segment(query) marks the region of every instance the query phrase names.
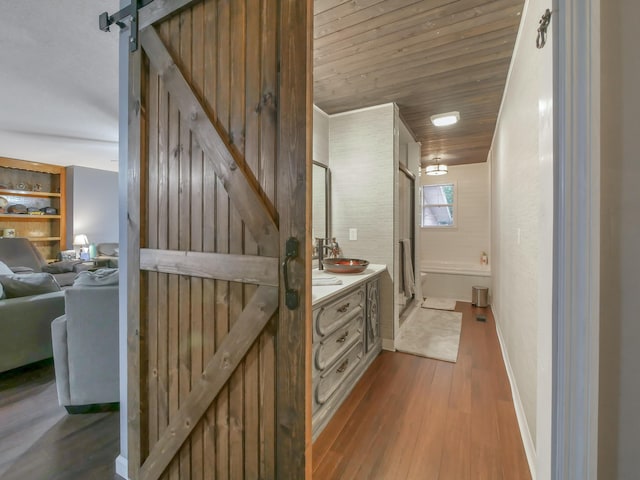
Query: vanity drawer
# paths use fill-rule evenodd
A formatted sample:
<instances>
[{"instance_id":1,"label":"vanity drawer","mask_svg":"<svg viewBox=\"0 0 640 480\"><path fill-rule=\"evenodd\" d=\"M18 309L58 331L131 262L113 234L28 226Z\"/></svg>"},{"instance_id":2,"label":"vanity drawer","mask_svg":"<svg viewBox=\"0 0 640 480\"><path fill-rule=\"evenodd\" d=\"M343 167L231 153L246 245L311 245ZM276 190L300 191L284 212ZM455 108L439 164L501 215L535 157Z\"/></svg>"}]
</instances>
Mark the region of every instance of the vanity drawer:
<instances>
[{"instance_id":1,"label":"vanity drawer","mask_svg":"<svg viewBox=\"0 0 640 480\"><path fill-rule=\"evenodd\" d=\"M362 286L356 290L319 308L313 312L315 329L314 334L314 341L327 336L346 323L357 314L364 312L365 298L365 288Z\"/></svg>"},{"instance_id":2,"label":"vanity drawer","mask_svg":"<svg viewBox=\"0 0 640 480\"><path fill-rule=\"evenodd\" d=\"M357 314L345 325L339 328L330 335L321 340L319 343L314 344L314 367L317 371L321 372L328 366L332 364L350 348L355 343L363 338L364 312L360 310L356 310Z\"/></svg>"},{"instance_id":3,"label":"vanity drawer","mask_svg":"<svg viewBox=\"0 0 640 480\"><path fill-rule=\"evenodd\" d=\"M337 361L324 371L315 387L314 402L319 407L328 401L357 367L363 358L364 350L364 346L361 339L356 343L341 357Z\"/></svg>"}]
</instances>

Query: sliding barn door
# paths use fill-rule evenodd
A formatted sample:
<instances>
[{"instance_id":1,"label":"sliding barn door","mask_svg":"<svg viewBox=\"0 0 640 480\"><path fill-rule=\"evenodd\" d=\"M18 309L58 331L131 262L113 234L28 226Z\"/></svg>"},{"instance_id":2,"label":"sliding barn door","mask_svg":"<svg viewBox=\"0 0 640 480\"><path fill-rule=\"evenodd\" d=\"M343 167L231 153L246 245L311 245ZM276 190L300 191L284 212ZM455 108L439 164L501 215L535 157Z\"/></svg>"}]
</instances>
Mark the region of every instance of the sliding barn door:
<instances>
[{"instance_id":1,"label":"sliding barn door","mask_svg":"<svg viewBox=\"0 0 640 480\"><path fill-rule=\"evenodd\" d=\"M139 49L130 55L129 280L129 471L132 479L302 479L308 476L310 445L309 379L310 309L308 228L311 124L310 59L311 6L308 0L246 0L154 1L139 11Z\"/></svg>"}]
</instances>

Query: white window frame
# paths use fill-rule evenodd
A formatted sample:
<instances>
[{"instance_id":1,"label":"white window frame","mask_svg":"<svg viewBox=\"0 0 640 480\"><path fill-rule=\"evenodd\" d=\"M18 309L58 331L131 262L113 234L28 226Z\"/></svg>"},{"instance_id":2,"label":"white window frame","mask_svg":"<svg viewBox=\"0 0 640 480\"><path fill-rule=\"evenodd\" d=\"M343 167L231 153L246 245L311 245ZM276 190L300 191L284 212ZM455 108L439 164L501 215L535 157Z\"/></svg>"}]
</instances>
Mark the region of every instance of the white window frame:
<instances>
[{"instance_id":1,"label":"white window frame","mask_svg":"<svg viewBox=\"0 0 640 480\"><path fill-rule=\"evenodd\" d=\"M450 229L457 228L457 221L459 213L458 211L459 207L458 202L458 187L456 181L447 181L449 182L428 183L422 184L420 188L420 225L422 229ZM425 206L424 199L424 188L429 187L446 186L450 184L453 188L453 203L435 204L427 204L431 207L452 207L453 213L453 220L451 225L423 225L424 217L424 210Z\"/></svg>"}]
</instances>

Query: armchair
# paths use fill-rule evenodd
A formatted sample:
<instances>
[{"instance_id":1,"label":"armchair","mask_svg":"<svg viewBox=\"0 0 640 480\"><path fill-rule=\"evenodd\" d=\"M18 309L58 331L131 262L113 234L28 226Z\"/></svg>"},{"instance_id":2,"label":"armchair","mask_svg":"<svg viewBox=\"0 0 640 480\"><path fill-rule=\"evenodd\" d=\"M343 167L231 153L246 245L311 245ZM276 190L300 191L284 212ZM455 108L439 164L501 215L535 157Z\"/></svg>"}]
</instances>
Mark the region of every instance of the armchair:
<instances>
[{"instance_id":1,"label":"armchair","mask_svg":"<svg viewBox=\"0 0 640 480\"><path fill-rule=\"evenodd\" d=\"M59 402L70 413L79 413L96 404L115 404L119 401L118 348L118 284L112 285L92 286L76 285L65 290L65 303L66 313L54 320L51 326L56 383Z\"/></svg>"}]
</instances>

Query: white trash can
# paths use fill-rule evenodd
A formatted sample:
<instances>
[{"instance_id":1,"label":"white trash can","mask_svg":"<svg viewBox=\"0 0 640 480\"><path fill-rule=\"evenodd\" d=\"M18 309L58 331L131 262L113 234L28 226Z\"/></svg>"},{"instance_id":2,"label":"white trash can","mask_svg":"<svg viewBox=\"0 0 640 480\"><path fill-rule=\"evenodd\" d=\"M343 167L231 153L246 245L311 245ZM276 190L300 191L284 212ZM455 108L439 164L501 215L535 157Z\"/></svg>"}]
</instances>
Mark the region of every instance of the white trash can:
<instances>
[{"instance_id":1,"label":"white trash can","mask_svg":"<svg viewBox=\"0 0 640 480\"><path fill-rule=\"evenodd\" d=\"M478 307L488 307L488 287L480 286L472 286L472 304Z\"/></svg>"}]
</instances>

